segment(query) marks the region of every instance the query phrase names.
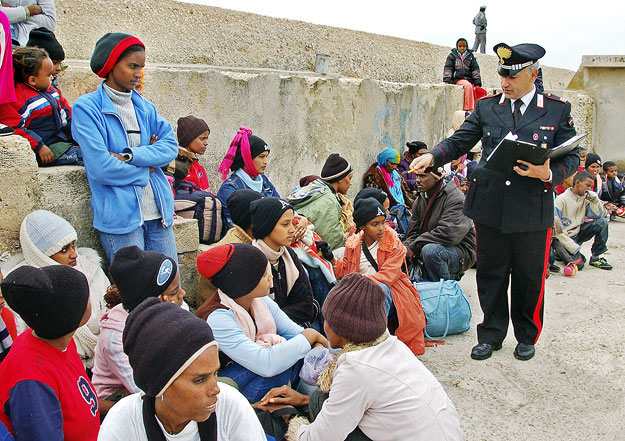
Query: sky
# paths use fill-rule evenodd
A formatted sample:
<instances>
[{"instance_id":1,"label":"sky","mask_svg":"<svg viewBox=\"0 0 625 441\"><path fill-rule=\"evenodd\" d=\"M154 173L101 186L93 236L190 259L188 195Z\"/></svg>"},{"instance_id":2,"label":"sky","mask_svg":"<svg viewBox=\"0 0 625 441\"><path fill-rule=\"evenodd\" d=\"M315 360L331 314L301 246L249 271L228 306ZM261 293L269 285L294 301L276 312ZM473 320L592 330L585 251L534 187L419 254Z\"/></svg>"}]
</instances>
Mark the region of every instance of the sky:
<instances>
[{"instance_id":1,"label":"sky","mask_svg":"<svg viewBox=\"0 0 625 441\"><path fill-rule=\"evenodd\" d=\"M539 43L546 49L546 56L540 61L546 65L577 70L581 62L582 55L625 55L625 2L605 0L598 0L583 2L575 0L551 0L514 2L501 0L485 2L450 0L379 0L375 2L367 0L321 0L309 1L287 0L182 0L188 3L195 3L326 25L387 35L453 47L458 37L465 37L472 46L474 38L474 28L472 20L481 5L487 5L486 14L488 22L487 43L487 53L493 55L492 47L501 41L512 45L520 43Z\"/></svg>"}]
</instances>

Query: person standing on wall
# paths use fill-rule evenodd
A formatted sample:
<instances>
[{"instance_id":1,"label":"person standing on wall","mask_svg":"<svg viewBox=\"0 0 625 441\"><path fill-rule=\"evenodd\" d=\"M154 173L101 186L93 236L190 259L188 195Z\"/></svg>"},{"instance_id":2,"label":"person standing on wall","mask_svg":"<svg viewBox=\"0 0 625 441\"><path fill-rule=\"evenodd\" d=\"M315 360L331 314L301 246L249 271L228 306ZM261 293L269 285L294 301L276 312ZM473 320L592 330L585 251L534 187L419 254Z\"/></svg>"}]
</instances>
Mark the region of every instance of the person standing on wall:
<instances>
[{"instance_id":1,"label":"person standing on wall","mask_svg":"<svg viewBox=\"0 0 625 441\"><path fill-rule=\"evenodd\" d=\"M473 20L473 24L475 25L475 41L471 51L475 52L480 46L480 53L484 54L486 45L486 33L487 21L485 13L486 6L481 6L479 11L476 15Z\"/></svg>"},{"instance_id":2,"label":"person standing on wall","mask_svg":"<svg viewBox=\"0 0 625 441\"><path fill-rule=\"evenodd\" d=\"M545 55L545 50L537 44L523 44L511 46L501 42L493 48L499 58L498 73L501 78L502 93L479 100L475 110L454 134L411 163L417 174L432 166L437 167L467 153L481 138L483 150L482 159L471 176L471 183L464 206L464 213L475 221L477 237L477 282L479 299L484 316L483 322L477 326L478 344L472 349L471 358L482 360L491 357L493 350L500 349L507 332L509 319L508 288L511 278L511 318L518 343L514 352L516 359L528 360L534 356L534 347L542 328L544 287L554 210L552 189L576 171L579 160L578 147L556 161L535 165L521 160L508 174L484 168L486 160L501 140L510 132L520 140L533 143L550 149L575 136L570 104L554 96L538 92L534 85L539 66L538 60Z\"/></svg>"}]
</instances>

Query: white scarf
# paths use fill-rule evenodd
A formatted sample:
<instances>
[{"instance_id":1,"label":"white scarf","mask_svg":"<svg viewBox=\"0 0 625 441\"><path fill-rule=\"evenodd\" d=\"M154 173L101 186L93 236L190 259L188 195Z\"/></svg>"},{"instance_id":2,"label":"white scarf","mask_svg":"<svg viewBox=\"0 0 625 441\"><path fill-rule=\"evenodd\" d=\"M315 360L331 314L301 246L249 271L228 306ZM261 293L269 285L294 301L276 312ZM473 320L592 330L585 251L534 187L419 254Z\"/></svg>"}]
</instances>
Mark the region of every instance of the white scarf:
<instances>
[{"instance_id":1,"label":"white scarf","mask_svg":"<svg viewBox=\"0 0 625 441\"><path fill-rule=\"evenodd\" d=\"M287 285L287 297L299 277L299 271L285 245L280 247L279 251L275 251L270 247L261 239L254 239L252 244L263 252L270 262L273 261L278 261L282 257L285 265Z\"/></svg>"}]
</instances>

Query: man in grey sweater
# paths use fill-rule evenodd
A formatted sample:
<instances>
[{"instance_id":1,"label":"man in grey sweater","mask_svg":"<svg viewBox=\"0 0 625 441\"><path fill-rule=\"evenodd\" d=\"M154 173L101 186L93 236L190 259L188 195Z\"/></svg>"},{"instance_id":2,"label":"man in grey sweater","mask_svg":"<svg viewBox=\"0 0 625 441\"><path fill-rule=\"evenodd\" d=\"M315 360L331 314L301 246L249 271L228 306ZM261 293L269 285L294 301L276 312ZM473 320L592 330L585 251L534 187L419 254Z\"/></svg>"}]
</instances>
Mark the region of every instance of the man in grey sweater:
<instances>
[{"instance_id":1,"label":"man in grey sweater","mask_svg":"<svg viewBox=\"0 0 625 441\"><path fill-rule=\"evenodd\" d=\"M30 30L40 27L44 27L54 32L56 28L56 12L54 0L3 0L0 11L6 14L11 25L11 35L12 39L18 42L21 47L26 46L29 36Z\"/></svg>"},{"instance_id":2,"label":"man in grey sweater","mask_svg":"<svg viewBox=\"0 0 625 441\"><path fill-rule=\"evenodd\" d=\"M486 33L487 21L485 13L486 6L481 6L479 11L476 15L473 20L473 24L475 25L475 41L472 49L475 53L480 46L480 53L485 54L486 38Z\"/></svg>"}]
</instances>

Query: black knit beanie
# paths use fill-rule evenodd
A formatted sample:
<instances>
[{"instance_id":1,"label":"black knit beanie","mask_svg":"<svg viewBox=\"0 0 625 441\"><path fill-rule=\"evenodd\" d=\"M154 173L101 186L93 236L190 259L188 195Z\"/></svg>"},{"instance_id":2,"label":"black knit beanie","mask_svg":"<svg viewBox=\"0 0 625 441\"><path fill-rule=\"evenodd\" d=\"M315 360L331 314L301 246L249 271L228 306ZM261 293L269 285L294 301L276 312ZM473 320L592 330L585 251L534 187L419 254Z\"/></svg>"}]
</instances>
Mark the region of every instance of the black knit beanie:
<instances>
[{"instance_id":1,"label":"black knit beanie","mask_svg":"<svg viewBox=\"0 0 625 441\"><path fill-rule=\"evenodd\" d=\"M267 197L254 201L250 205L253 238L257 239L262 239L270 234L281 217L288 209L295 211L292 206L287 202L281 199L273 197Z\"/></svg>"},{"instance_id":2,"label":"black knit beanie","mask_svg":"<svg viewBox=\"0 0 625 441\"><path fill-rule=\"evenodd\" d=\"M160 253L149 251L143 251L135 245L118 249L109 270L112 279L118 289L124 308L130 312L147 297L158 297L167 289L174 279L178 270L174 260Z\"/></svg>"},{"instance_id":3,"label":"black knit beanie","mask_svg":"<svg viewBox=\"0 0 625 441\"><path fill-rule=\"evenodd\" d=\"M388 199L388 195L384 191L377 188L371 187L366 187L359 191L354 200L354 205L358 201L362 199L369 198L373 198L383 205L385 200Z\"/></svg>"},{"instance_id":4,"label":"black knit beanie","mask_svg":"<svg viewBox=\"0 0 625 441\"><path fill-rule=\"evenodd\" d=\"M415 154L420 150L424 150L423 149L427 150L427 146L428 145L423 142L419 141L413 141L409 142L406 142L406 147L408 147L409 152L414 155Z\"/></svg>"},{"instance_id":5,"label":"black knit beanie","mask_svg":"<svg viewBox=\"0 0 625 441\"><path fill-rule=\"evenodd\" d=\"M145 48L145 45L137 38L128 34L120 33L107 33L97 41L93 54L90 61L90 67L95 74L102 78L106 78L108 74L113 68L117 62L120 56L125 50L134 45L138 45Z\"/></svg>"},{"instance_id":6,"label":"black knit beanie","mask_svg":"<svg viewBox=\"0 0 625 441\"><path fill-rule=\"evenodd\" d=\"M601 166L602 165L602 161L599 155L595 153L588 153L586 158L585 165L585 169L588 169L589 166L595 163Z\"/></svg>"},{"instance_id":7,"label":"black knit beanie","mask_svg":"<svg viewBox=\"0 0 625 441\"><path fill-rule=\"evenodd\" d=\"M51 60L65 60L65 55L64 50L56 38L54 33L45 27L40 27L30 31L29 35L29 39L26 45L28 47L37 47L46 50Z\"/></svg>"},{"instance_id":8,"label":"black knit beanie","mask_svg":"<svg viewBox=\"0 0 625 441\"><path fill-rule=\"evenodd\" d=\"M349 175L352 171L352 168L348 161L336 153L331 153L327 159L321 171L321 179L329 183L337 182Z\"/></svg>"},{"instance_id":9,"label":"black knit beanie","mask_svg":"<svg viewBox=\"0 0 625 441\"><path fill-rule=\"evenodd\" d=\"M210 133L209 125L203 120L191 115L179 118L177 122L177 137L179 145L186 148L192 141L203 133L208 131Z\"/></svg>"},{"instance_id":10,"label":"black knit beanie","mask_svg":"<svg viewBox=\"0 0 625 441\"><path fill-rule=\"evenodd\" d=\"M81 272L66 265L53 265L39 268L28 266L20 267L8 274L1 284L0 288L5 299L10 308L19 314L29 327L33 329L38 337L49 339L56 339L64 336L74 331L78 328L83 317L89 300L89 285L87 279Z\"/></svg>"},{"instance_id":11,"label":"black knit beanie","mask_svg":"<svg viewBox=\"0 0 625 441\"><path fill-rule=\"evenodd\" d=\"M258 137L254 135L249 135L248 137L250 146L250 150L251 158L253 159L261 154L266 151L269 152L270 148L265 141ZM243 168L245 164L243 159L241 149L239 144L239 148L237 148L233 162L231 166L231 170L234 171L238 169Z\"/></svg>"},{"instance_id":12,"label":"black knit beanie","mask_svg":"<svg viewBox=\"0 0 625 441\"><path fill-rule=\"evenodd\" d=\"M358 273L349 273L335 287L330 290L322 308L322 313L325 320L335 333L355 343L361 343L373 341L385 332L387 325L387 318L384 306L385 294L381 287L373 280Z\"/></svg>"},{"instance_id":13,"label":"black knit beanie","mask_svg":"<svg viewBox=\"0 0 625 441\"><path fill-rule=\"evenodd\" d=\"M244 189L240 190L237 190L230 194L227 199L227 207L231 218L234 224L245 230L252 224L250 204L254 201L263 198L262 194L250 189Z\"/></svg>"},{"instance_id":14,"label":"black knit beanie","mask_svg":"<svg viewBox=\"0 0 625 441\"><path fill-rule=\"evenodd\" d=\"M249 244L241 244L237 243L217 246L200 254L197 259L197 268L201 276L210 280L214 285L231 298L238 298L248 294L255 289L267 271L268 261L264 253L257 248Z\"/></svg>"},{"instance_id":15,"label":"black knit beanie","mask_svg":"<svg viewBox=\"0 0 625 441\"><path fill-rule=\"evenodd\" d=\"M128 356L135 383L149 397L160 397L165 391L183 372L194 361L209 347L217 345L211 329L206 322L172 303L160 301L154 298L148 298L138 305L129 315L126 321L122 338L124 351Z\"/></svg>"},{"instance_id":16,"label":"black knit beanie","mask_svg":"<svg viewBox=\"0 0 625 441\"><path fill-rule=\"evenodd\" d=\"M383 206L376 199L369 197L371 198L363 198L357 201L354 206L353 218L357 228L364 225L371 220L379 216L386 218L386 212Z\"/></svg>"}]
</instances>

